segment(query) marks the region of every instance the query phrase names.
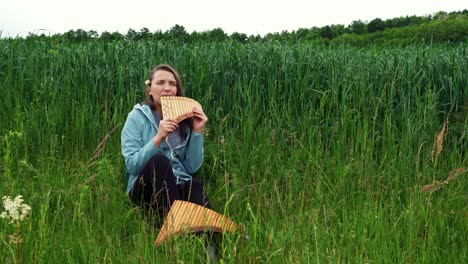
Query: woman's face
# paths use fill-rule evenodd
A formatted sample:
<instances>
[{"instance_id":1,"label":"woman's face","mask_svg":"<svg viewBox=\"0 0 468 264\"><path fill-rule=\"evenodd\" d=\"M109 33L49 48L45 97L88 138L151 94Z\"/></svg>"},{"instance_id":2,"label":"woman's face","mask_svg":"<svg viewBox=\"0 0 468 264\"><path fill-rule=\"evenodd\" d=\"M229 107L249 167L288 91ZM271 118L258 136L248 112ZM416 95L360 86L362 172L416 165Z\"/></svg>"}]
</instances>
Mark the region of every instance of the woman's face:
<instances>
[{"instance_id":1,"label":"woman's face","mask_svg":"<svg viewBox=\"0 0 468 264\"><path fill-rule=\"evenodd\" d=\"M152 95L154 101L157 105L161 105L161 99L160 101L161 96L175 96L177 93L177 83L174 75L170 72L163 70L159 70L154 73L150 86L149 94Z\"/></svg>"}]
</instances>

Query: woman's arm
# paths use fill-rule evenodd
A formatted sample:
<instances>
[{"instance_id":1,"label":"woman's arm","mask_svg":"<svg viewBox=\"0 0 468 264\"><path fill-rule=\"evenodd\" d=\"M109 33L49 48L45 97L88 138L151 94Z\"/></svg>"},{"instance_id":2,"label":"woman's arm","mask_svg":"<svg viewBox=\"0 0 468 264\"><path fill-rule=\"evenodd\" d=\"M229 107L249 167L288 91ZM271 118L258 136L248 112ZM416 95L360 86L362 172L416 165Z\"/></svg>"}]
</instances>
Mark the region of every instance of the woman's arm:
<instances>
[{"instance_id":1,"label":"woman's arm","mask_svg":"<svg viewBox=\"0 0 468 264\"><path fill-rule=\"evenodd\" d=\"M199 170L203 162L204 149L203 146L203 130L208 120L207 116L205 114L202 109L193 108L192 111L194 115L193 118L193 130L187 150L184 160L182 162L186 170L190 174L192 174Z\"/></svg>"},{"instance_id":2,"label":"woman's arm","mask_svg":"<svg viewBox=\"0 0 468 264\"><path fill-rule=\"evenodd\" d=\"M121 134L121 148L122 154L124 158L128 174L137 175L143 169L147 162L150 158L161 150L161 149L154 144L152 140L145 142L144 141L141 129L143 127L137 123L134 112L130 112L128 116Z\"/></svg>"},{"instance_id":3,"label":"woman's arm","mask_svg":"<svg viewBox=\"0 0 468 264\"><path fill-rule=\"evenodd\" d=\"M204 157L203 158L204 153L203 140L203 134L199 133L192 132L189 144L187 147L186 154L183 159L182 162L187 172L187 173L192 174L199 170L202 165Z\"/></svg>"}]
</instances>

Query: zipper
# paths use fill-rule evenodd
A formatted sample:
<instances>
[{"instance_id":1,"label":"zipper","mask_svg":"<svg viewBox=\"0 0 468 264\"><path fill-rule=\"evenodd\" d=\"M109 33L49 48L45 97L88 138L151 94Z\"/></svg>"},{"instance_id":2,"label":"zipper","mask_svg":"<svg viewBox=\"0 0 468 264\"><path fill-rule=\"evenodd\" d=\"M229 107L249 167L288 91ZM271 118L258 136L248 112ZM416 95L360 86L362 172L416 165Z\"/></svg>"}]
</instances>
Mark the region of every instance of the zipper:
<instances>
[{"instance_id":1,"label":"zipper","mask_svg":"<svg viewBox=\"0 0 468 264\"><path fill-rule=\"evenodd\" d=\"M171 155L171 159L174 160L176 157L175 150L183 147L188 144L187 143L185 139L183 143L183 144L174 148L170 145L168 141L168 137L167 136L165 140L167 145L169 146ZM156 131L158 131L158 127L156 125L152 120L142 108L141 106L137 106L134 108L140 110L153 125L155 127Z\"/></svg>"},{"instance_id":2,"label":"zipper","mask_svg":"<svg viewBox=\"0 0 468 264\"><path fill-rule=\"evenodd\" d=\"M170 149L170 154L172 162L176 157L175 150L183 147L187 145L187 140L184 140L183 144L180 145L175 148L172 148L168 141L168 137L167 136L165 140ZM140 105L139 106L135 106L134 109L136 109L140 110L153 125L157 131L159 130L157 126L147 114L142 108ZM180 181L180 177L178 176L176 176L176 182L178 182Z\"/></svg>"}]
</instances>

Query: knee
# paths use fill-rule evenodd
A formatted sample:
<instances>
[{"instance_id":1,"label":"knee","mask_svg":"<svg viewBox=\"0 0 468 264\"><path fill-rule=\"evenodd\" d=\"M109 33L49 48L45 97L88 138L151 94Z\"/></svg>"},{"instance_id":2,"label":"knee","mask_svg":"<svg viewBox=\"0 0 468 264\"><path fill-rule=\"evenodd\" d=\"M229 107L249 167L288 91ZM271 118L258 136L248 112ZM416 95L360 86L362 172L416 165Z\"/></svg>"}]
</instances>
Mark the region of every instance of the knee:
<instances>
[{"instance_id":1,"label":"knee","mask_svg":"<svg viewBox=\"0 0 468 264\"><path fill-rule=\"evenodd\" d=\"M170 164L170 162L168 158L161 152L160 152L153 155L148 162L148 163L159 164Z\"/></svg>"},{"instance_id":2,"label":"knee","mask_svg":"<svg viewBox=\"0 0 468 264\"><path fill-rule=\"evenodd\" d=\"M158 153L154 155L153 155L147 163L147 165L151 166L151 168L166 168L171 166L170 163L169 159L162 153Z\"/></svg>"},{"instance_id":3,"label":"knee","mask_svg":"<svg viewBox=\"0 0 468 264\"><path fill-rule=\"evenodd\" d=\"M143 174L144 174L145 180L153 182L153 184L159 184L155 182L159 182L163 181L169 185L176 184L176 180L173 174L172 167L169 159L162 153L158 153L151 157L149 161L147 162L146 167Z\"/></svg>"},{"instance_id":4,"label":"knee","mask_svg":"<svg viewBox=\"0 0 468 264\"><path fill-rule=\"evenodd\" d=\"M165 177L166 174L172 172L172 167L171 167L169 159L162 153L157 153L148 160L144 168L141 172L140 174L143 175L144 180L147 182L151 182L156 175L161 175L157 177Z\"/></svg>"}]
</instances>

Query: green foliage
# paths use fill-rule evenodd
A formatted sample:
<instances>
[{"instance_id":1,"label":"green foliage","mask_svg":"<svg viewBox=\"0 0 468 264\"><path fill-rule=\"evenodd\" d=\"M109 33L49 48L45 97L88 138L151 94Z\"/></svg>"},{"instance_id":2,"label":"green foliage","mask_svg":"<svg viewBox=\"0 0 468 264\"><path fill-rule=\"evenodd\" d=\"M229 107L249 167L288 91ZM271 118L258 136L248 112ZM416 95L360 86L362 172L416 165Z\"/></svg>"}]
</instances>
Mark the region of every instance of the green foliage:
<instances>
[{"instance_id":1,"label":"green foliage","mask_svg":"<svg viewBox=\"0 0 468 264\"><path fill-rule=\"evenodd\" d=\"M215 28L215 29L208 31L207 36L209 41L222 41L226 40L227 36L221 28Z\"/></svg>"},{"instance_id":2,"label":"green foliage","mask_svg":"<svg viewBox=\"0 0 468 264\"><path fill-rule=\"evenodd\" d=\"M335 38L332 42L336 44L350 44L360 46L373 44L378 45L405 45L417 43L466 42L468 34L468 16L457 16L453 18L444 20L434 20L428 23L423 23L418 25L399 28L393 28L370 34L359 35L355 34L345 34Z\"/></svg>"},{"instance_id":3,"label":"green foliage","mask_svg":"<svg viewBox=\"0 0 468 264\"><path fill-rule=\"evenodd\" d=\"M320 35L322 38L331 39L332 39L337 36L333 31L331 27L330 26L326 26L320 29Z\"/></svg>"},{"instance_id":4,"label":"green foliage","mask_svg":"<svg viewBox=\"0 0 468 264\"><path fill-rule=\"evenodd\" d=\"M188 36L188 34L183 26L177 24L174 26L167 32L168 34L171 38L183 41L186 41Z\"/></svg>"},{"instance_id":5,"label":"green foliage","mask_svg":"<svg viewBox=\"0 0 468 264\"><path fill-rule=\"evenodd\" d=\"M105 31L100 35L100 39L106 42L111 42L117 40L121 40L125 37L123 35L118 32L109 32Z\"/></svg>"},{"instance_id":6,"label":"green foliage","mask_svg":"<svg viewBox=\"0 0 468 264\"><path fill-rule=\"evenodd\" d=\"M362 22L361 20L356 20L358 21L354 21L350 24L349 29L350 33L361 34L363 34L367 32L367 27L366 23Z\"/></svg>"},{"instance_id":7,"label":"green foliage","mask_svg":"<svg viewBox=\"0 0 468 264\"><path fill-rule=\"evenodd\" d=\"M243 33L234 32L230 37L232 40L242 43L245 43L247 40L247 35Z\"/></svg>"},{"instance_id":8,"label":"green foliage","mask_svg":"<svg viewBox=\"0 0 468 264\"><path fill-rule=\"evenodd\" d=\"M297 43L261 40L260 36L250 36L244 44L233 41L184 43L172 40L130 40L63 42L53 38L0 39L0 87L2 91L2 106L0 110L0 134L2 138L0 165L0 196L22 194L32 209L28 225L22 226L23 239L19 254L22 263L50 263L65 262L88 263L202 263L207 260L203 250L204 238L187 236L170 241L159 249L152 246L160 227L152 217L133 206L124 192L125 170L120 151L120 130L132 105L143 100L145 75L155 64L169 63L179 70L187 95L201 103L210 120L205 135L205 160L199 176L203 179L213 208L245 226L243 235L225 234L217 255L226 263L307 263L330 262L467 263L466 228L466 172L433 193L420 192L423 185L444 181L452 169L467 166L466 158L468 122L466 112L468 55L466 44L450 45L413 45L397 48L312 45L298 39ZM13 263L15 259L6 222L0 220L0 259L2 263ZM435 163L430 159L433 142L447 116L449 121L443 148ZM116 125L120 128L108 137L99 156L92 158L95 149ZM285 32L277 37L292 37ZM301 37L308 35L309 31L301 31Z\"/></svg>"},{"instance_id":9,"label":"green foliage","mask_svg":"<svg viewBox=\"0 0 468 264\"><path fill-rule=\"evenodd\" d=\"M104 32L98 35L96 31L71 30L61 35L45 36L44 34L38 35L30 33L26 39L40 39L51 38L58 42L78 42L97 41L110 42L123 39L131 41L175 41L185 43L197 43L234 41L243 43L277 41L285 43L297 43L301 42L321 44L328 44L333 39L332 43L348 44L361 46L368 45L405 45L417 43L427 43L430 38L430 43L443 43L462 42L466 41L468 22L468 10L449 12L438 12L431 16L414 16L398 17L386 20L376 18L367 23L360 20L353 21L350 25L329 25L322 27L302 28L290 32L286 31L269 33L262 37L258 35L247 35L243 33L234 32L229 36L220 27L208 31L188 33L182 25L176 25L164 32L160 31L150 32L148 28L143 28L138 32L130 28L125 35L115 32Z\"/></svg>"},{"instance_id":10,"label":"green foliage","mask_svg":"<svg viewBox=\"0 0 468 264\"><path fill-rule=\"evenodd\" d=\"M369 22L369 23L367 26L367 32L370 33L376 32L379 31L383 31L385 28L385 22L379 18L377 18L373 20Z\"/></svg>"}]
</instances>

